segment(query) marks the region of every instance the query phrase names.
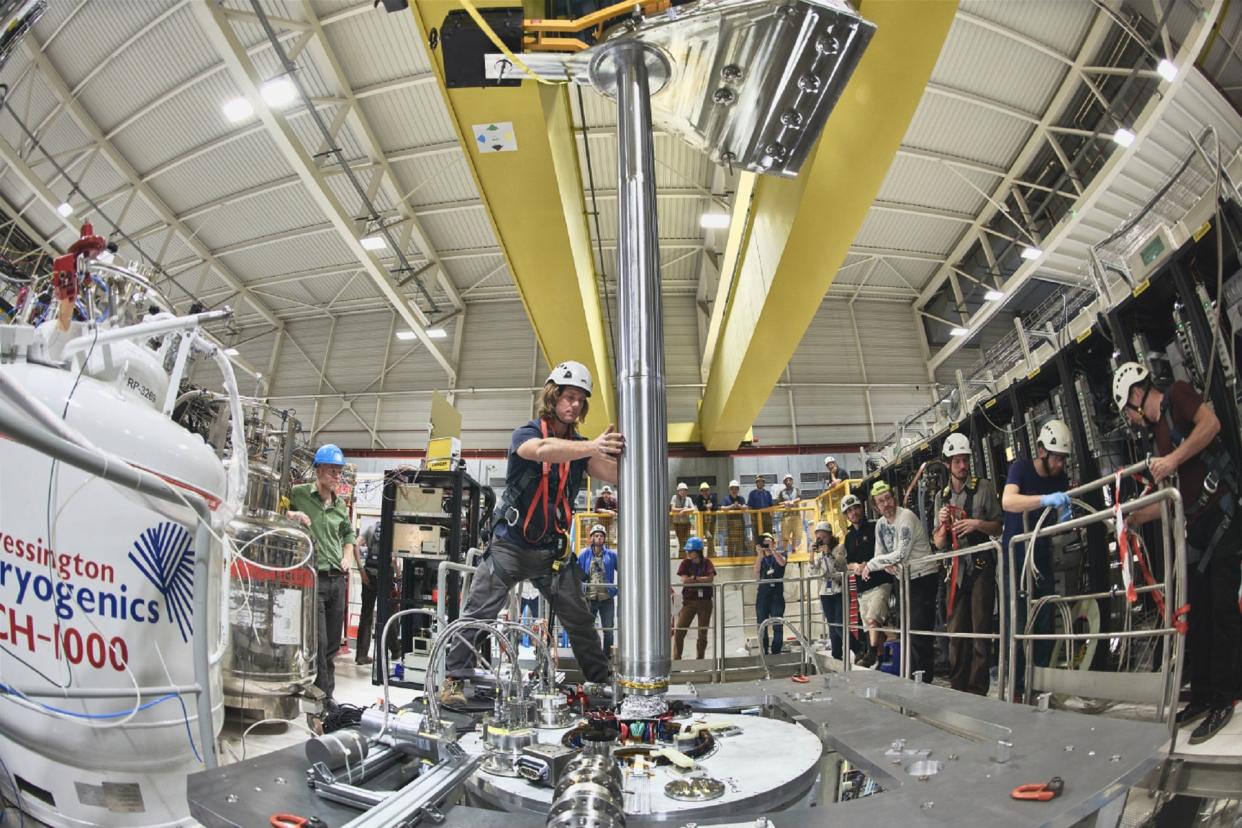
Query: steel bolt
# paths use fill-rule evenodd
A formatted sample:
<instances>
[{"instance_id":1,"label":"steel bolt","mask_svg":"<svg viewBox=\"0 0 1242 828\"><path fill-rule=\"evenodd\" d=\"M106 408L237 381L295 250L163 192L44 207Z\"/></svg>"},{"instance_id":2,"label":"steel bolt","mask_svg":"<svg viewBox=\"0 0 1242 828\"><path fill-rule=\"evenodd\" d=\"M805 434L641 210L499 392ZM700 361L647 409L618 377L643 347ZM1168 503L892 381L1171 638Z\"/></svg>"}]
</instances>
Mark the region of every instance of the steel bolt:
<instances>
[{"instance_id":1,"label":"steel bolt","mask_svg":"<svg viewBox=\"0 0 1242 828\"><path fill-rule=\"evenodd\" d=\"M729 64L721 69L721 77L726 81L737 81L741 79L743 74L741 67L734 64Z\"/></svg>"},{"instance_id":2,"label":"steel bolt","mask_svg":"<svg viewBox=\"0 0 1242 828\"><path fill-rule=\"evenodd\" d=\"M733 103L735 99L735 95L732 90L725 88L718 88L713 94L713 101L718 104L723 105L727 105Z\"/></svg>"}]
</instances>

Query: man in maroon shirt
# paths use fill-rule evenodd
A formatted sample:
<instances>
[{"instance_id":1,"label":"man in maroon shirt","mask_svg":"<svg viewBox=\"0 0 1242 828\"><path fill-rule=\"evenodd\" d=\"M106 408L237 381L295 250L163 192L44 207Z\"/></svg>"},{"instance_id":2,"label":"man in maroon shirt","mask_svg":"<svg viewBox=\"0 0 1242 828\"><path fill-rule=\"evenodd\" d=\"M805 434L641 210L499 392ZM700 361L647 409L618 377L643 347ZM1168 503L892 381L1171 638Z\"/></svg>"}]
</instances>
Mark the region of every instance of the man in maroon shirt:
<instances>
[{"instance_id":1,"label":"man in maroon shirt","mask_svg":"<svg viewBox=\"0 0 1242 828\"><path fill-rule=\"evenodd\" d=\"M696 651L698 660L705 658L708 633L713 607L713 590L711 586L716 574L714 566L704 555L704 541L696 536L690 536L685 545L686 558L681 561L677 573L683 583L682 598L682 607L675 624L673 647L673 659L681 659L685 636L689 625L697 616L698 630Z\"/></svg>"},{"instance_id":2,"label":"man in maroon shirt","mask_svg":"<svg viewBox=\"0 0 1242 828\"><path fill-rule=\"evenodd\" d=\"M1156 482L1175 476L1185 512L1188 585L1190 608L1188 636L1191 700L1176 716L1179 727L1205 716L1189 737L1192 745L1210 739L1230 721L1239 691L1239 637L1242 633L1242 616L1239 612L1238 597L1240 574L1238 556L1242 543L1242 515L1237 514L1237 493L1232 487L1231 461L1223 457L1223 448L1216 440L1221 422L1192 385L1179 381L1162 390L1153 386L1147 369L1137 363L1124 363L1113 376L1113 399L1132 425L1151 429L1158 454L1149 467ZM1157 504L1129 514L1128 524L1137 525L1158 518L1161 507Z\"/></svg>"}]
</instances>

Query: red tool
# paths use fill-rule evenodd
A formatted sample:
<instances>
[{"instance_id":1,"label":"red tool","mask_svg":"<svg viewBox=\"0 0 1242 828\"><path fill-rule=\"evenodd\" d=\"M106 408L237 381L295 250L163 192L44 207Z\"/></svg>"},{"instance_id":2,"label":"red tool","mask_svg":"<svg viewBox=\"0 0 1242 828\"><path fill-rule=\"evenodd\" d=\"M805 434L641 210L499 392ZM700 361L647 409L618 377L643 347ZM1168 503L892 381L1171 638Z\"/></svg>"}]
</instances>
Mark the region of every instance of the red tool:
<instances>
[{"instance_id":1,"label":"red tool","mask_svg":"<svg viewBox=\"0 0 1242 828\"><path fill-rule=\"evenodd\" d=\"M278 813L272 815L269 821L272 828L326 828L326 824L319 817L310 817L308 818L286 813Z\"/></svg>"},{"instance_id":2,"label":"red tool","mask_svg":"<svg viewBox=\"0 0 1242 828\"><path fill-rule=\"evenodd\" d=\"M93 227L89 222L82 225L80 238L70 245L66 254L53 260L53 283L56 299L74 301L77 297L78 288L77 277L77 265L78 257L83 254L93 258L98 256L108 246L105 238L94 234Z\"/></svg>"},{"instance_id":3,"label":"red tool","mask_svg":"<svg viewBox=\"0 0 1242 828\"><path fill-rule=\"evenodd\" d=\"M811 680L809 676L799 674L793 676L791 680L795 683L804 684L808 684Z\"/></svg>"},{"instance_id":4,"label":"red tool","mask_svg":"<svg viewBox=\"0 0 1242 828\"><path fill-rule=\"evenodd\" d=\"M1063 792L1064 782L1060 777L1054 777L1046 783L1022 785L1015 788L1011 793L1011 797L1016 800L1049 801L1059 796Z\"/></svg>"}]
</instances>

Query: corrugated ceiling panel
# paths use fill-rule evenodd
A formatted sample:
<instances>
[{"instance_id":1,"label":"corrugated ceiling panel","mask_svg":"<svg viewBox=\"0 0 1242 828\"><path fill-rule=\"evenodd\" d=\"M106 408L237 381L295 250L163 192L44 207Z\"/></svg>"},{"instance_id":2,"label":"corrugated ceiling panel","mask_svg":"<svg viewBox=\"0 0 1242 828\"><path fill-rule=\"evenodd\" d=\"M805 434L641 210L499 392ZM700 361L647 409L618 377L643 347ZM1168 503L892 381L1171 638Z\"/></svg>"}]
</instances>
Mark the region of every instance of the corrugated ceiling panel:
<instances>
[{"instance_id":1,"label":"corrugated ceiling panel","mask_svg":"<svg viewBox=\"0 0 1242 828\"><path fill-rule=\"evenodd\" d=\"M924 94L902 144L909 146L937 152L954 157L979 161L1004 168L1013 159L1032 131L1032 126L1025 122L977 105L933 94Z\"/></svg>"},{"instance_id":2,"label":"corrugated ceiling panel","mask_svg":"<svg viewBox=\"0 0 1242 828\"><path fill-rule=\"evenodd\" d=\"M931 77L931 82L994 100L1025 111L1036 113L1044 111L1066 71L1065 64L1040 52L1019 46L1011 39L958 18L955 22ZM988 71L989 67L1005 66L1005 71Z\"/></svg>"},{"instance_id":3,"label":"corrugated ceiling panel","mask_svg":"<svg viewBox=\"0 0 1242 828\"><path fill-rule=\"evenodd\" d=\"M884 210L871 209L868 214L855 240L858 245L943 255L949 251L961 236L968 225L961 222Z\"/></svg>"},{"instance_id":4,"label":"corrugated ceiling panel","mask_svg":"<svg viewBox=\"0 0 1242 828\"><path fill-rule=\"evenodd\" d=\"M232 140L181 164L149 180L149 184L172 209L180 213L256 185L289 176L292 171L266 132L258 131Z\"/></svg>"},{"instance_id":5,"label":"corrugated ceiling panel","mask_svg":"<svg viewBox=\"0 0 1242 828\"><path fill-rule=\"evenodd\" d=\"M813 320L789 363L789 372L795 382L860 382L861 376L847 302L824 300L820 305Z\"/></svg>"},{"instance_id":6,"label":"corrugated ceiling panel","mask_svg":"<svg viewBox=\"0 0 1242 828\"><path fill-rule=\"evenodd\" d=\"M434 85L422 84L374 97L362 99L358 104L385 152L457 140L456 132ZM521 144L521 135L517 135L519 148Z\"/></svg>"},{"instance_id":7,"label":"corrugated ceiling panel","mask_svg":"<svg viewBox=\"0 0 1242 828\"><path fill-rule=\"evenodd\" d=\"M295 272L336 265L351 265L357 262L334 231L327 231L292 239L277 241L222 256L225 263L247 281L264 278L276 274Z\"/></svg>"},{"instance_id":8,"label":"corrugated ceiling panel","mask_svg":"<svg viewBox=\"0 0 1242 828\"><path fill-rule=\"evenodd\" d=\"M692 296L664 296L663 301L663 324L665 371L667 382L671 384L701 382L699 373L700 359L695 303Z\"/></svg>"},{"instance_id":9,"label":"corrugated ceiling panel","mask_svg":"<svg viewBox=\"0 0 1242 828\"><path fill-rule=\"evenodd\" d=\"M323 212L300 184L252 197L214 210L194 222L199 236L209 249L217 249L252 238L314 225L323 222Z\"/></svg>"},{"instance_id":10,"label":"corrugated ceiling panel","mask_svg":"<svg viewBox=\"0 0 1242 828\"><path fill-rule=\"evenodd\" d=\"M312 7L319 18L324 18L331 14L350 8L358 6L357 0L310 0Z\"/></svg>"},{"instance_id":11,"label":"corrugated ceiling panel","mask_svg":"<svg viewBox=\"0 0 1242 828\"><path fill-rule=\"evenodd\" d=\"M935 160L898 154L895 158L877 197L881 200L931 207L976 215L985 201L981 195L945 165ZM974 171L957 169L965 178L979 188L988 192L996 186L999 178Z\"/></svg>"},{"instance_id":12,"label":"corrugated ceiling panel","mask_svg":"<svg viewBox=\"0 0 1242 828\"><path fill-rule=\"evenodd\" d=\"M861 300L855 304L855 311L863 346L870 381L879 383L908 382L922 383L926 381L926 365L922 358L909 308L905 304L881 302L865 302Z\"/></svg>"},{"instance_id":13,"label":"corrugated ceiling panel","mask_svg":"<svg viewBox=\"0 0 1242 828\"><path fill-rule=\"evenodd\" d=\"M507 449L511 441L512 431L532 418L534 394L523 392L495 393L472 393L468 389L457 395L455 405L462 414L463 430L463 447L474 449ZM504 476L504 461L491 461L499 467L496 476Z\"/></svg>"},{"instance_id":14,"label":"corrugated ceiling panel","mask_svg":"<svg viewBox=\"0 0 1242 828\"><path fill-rule=\"evenodd\" d=\"M27 126L33 131L57 105L57 100L38 71L29 71L18 86L13 86L29 62L20 48L0 74L0 80L9 85L11 90L8 102ZM0 119L0 137L16 147L25 138L25 134L13 118L7 115Z\"/></svg>"},{"instance_id":15,"label":"corrugated ceiling panel","mask_svg":"<svg viewBox=\"0 0 1242 828\"><path fill-rule=\"evenodd\" d=\"M421 218L422 225L435 249L440 252L494 246L496 242L488 216L483 209L470 209L451 213L425 216Z\"/></svg>"},{"instance_id":16,"label":"corrugated ceiling panel","mask_svg":"<svg viewBox=\"0 0 1242 828\"><path fill-rule=\"evenodd\" d=\"M228 122L219 108L224 102L238 96L238 89L227 74L218 72L165 102L114 137L113 143L138 171L149 170L181 154L234 131L238 127ZM222 168L218 173L224 175L237 173Z\"/></svg>"},{"instance_id":17,"label":"corrugated ceiling panel","mask_svg":"<svg viewBox=\"0 0 1242 828\"><path fill-rule=\"evenodd\" d=\"M187 5L174 13L129 48L112 56L109 63L90 81L81 94L81 101L105 133L122 120L171 89L219 63L219 57L203 36L191 10Z\"/></svg>"},{"instance_id":18,"label":"corrugated ceiling panel","mask_svg":"<svg viewBox=\"0 0 1242 828\"><path fill-rule=\"evenodd\" d=\"M352 86L356 89L387 81L426 73L430 71L425 58L425 50L417 45L421 39L411 14L386 14L378 9L346 19L327 28L328 40Z\"/></svg>"},{"instance_id":19,"label":"corrugated ceiling panel","mask_svg":"<svg viewBox=\"0 0 1242 828\"><path fill-rule=\"evenodd\" d=\"M461 153L455 151L451 153L439 153L393 163L391 168L398 179L407 202L417 206L430 206L441 203L479 199L479 194Z\"/></svg>"},{"instance_id":20,"label":"corrugated ceiling panel","mask_svg":"<svg viewBox=\"0 0 1242 828\"><path fill-rule=\"evenodd\" d=\"M1092 3L1065 2L1061 0L1025 0L1021 2L996 2L992 0L967 0L961 4L961 9L975 15L1001 24L1071 57L1076 53L1096 12ZM1026 48L1015 44L1014 49Z\"/></svg>"},{"instance_id":21,"label":"corrugated ceiling panel","mask_svg":"<svg viewBox=\"0 0 1242 828\"><path fill-rule=\"evenodd\" d=\"M527 387L541 384L547 376L542 357L538 357L539 368L535 367L537 347L534 334L523 306L519 301L509 302L491 302L468 306L464 334L465 338L458 384L462 387Z\"/></svg>"},{"instance_id":22,"label":"corrugated ceiling panel","mask_svg":"<svg viewBox=\"0 0 1242 828\"><path fill-rule=\"evenodd\" d=\"M86 3L46 49L46 53L59 70L71 89L99 64L115 53L120 46L147 23L172 5L175 0L145 0L141 3Z\"/></svg>"}]
</instances>

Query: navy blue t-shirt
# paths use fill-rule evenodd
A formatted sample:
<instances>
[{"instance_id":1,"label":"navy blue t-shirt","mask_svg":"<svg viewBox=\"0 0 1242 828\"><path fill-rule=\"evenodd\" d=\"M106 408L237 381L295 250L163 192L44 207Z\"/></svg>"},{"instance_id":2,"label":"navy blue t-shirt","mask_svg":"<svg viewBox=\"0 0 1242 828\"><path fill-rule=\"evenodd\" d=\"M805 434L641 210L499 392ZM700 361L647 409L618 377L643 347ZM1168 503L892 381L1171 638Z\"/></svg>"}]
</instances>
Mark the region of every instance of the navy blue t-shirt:
<instances>
[{"instance_id":1,"label":"navy blue t-shirt","mask_svg":"<svg viewBox=\"0 0 1242 828\"><path fill-rule=\"evenodd\" d=\"M760 565L760 572L759 576L760 580L784 579L787 566L778 564L775 556L770 555L764 557ZM760 584L758 590L783 590L783 583Z\"/></svg>"},{"instance_id":2,"label":"navy blue t-shirt","mask_svg":"<svg viewBox=\"0 0 1242 828\"><path fill-rule=\"evenodd\" d=\"M519 446L533 439L542 439L544 435L539 420L533 420L514 431L507 457L506 490L497 505L494 536L507 543L525 546L546 546L551 544L556 536L553 529L558 488L560 481L560 464L551 464L548 479L548 504L546 521L542 502L531 516L529 524L523 528L531 504L540 485L542 474L542 463L523 459L518 453ZM588 457L570 463L565 495L570 512L559 517L566 527L572 517L572 508L588 466ZM520 512L516 526L509 526L504 516L509 505L515 506ZM568 440L587 440L575 431ZM547 436L552 436L551 428Z\"/></svg>"},{"instance_id":3,"label":"navy blue t-shirt","mask_svg":"<svg viewBox=\"0 0 1242 828\"><path fill-rule=\"evenodd\" d=\"M1068 490L1069 484L1067 476L1064 472L1043 478L1037 472L1033 461L1025 459L1017 459L1009 467L1006 485L1016 484L1021 495L1044 495ZM1010 539L1033 529L1044 507L1038 507L1028 513L1004 511L1002 549L1008 552ZM1040 538L1036 545L1036 555L1042 557L1050 555L1050 538ZM1014 551L1014 560L1021 560L1025 555L1025 544L1018 544ZM1057 522L1056 510L1044 520L1044 527ZM1023 514L1029 514L1029 527L1024 527Z\"/></svg>"}]
</instances>

